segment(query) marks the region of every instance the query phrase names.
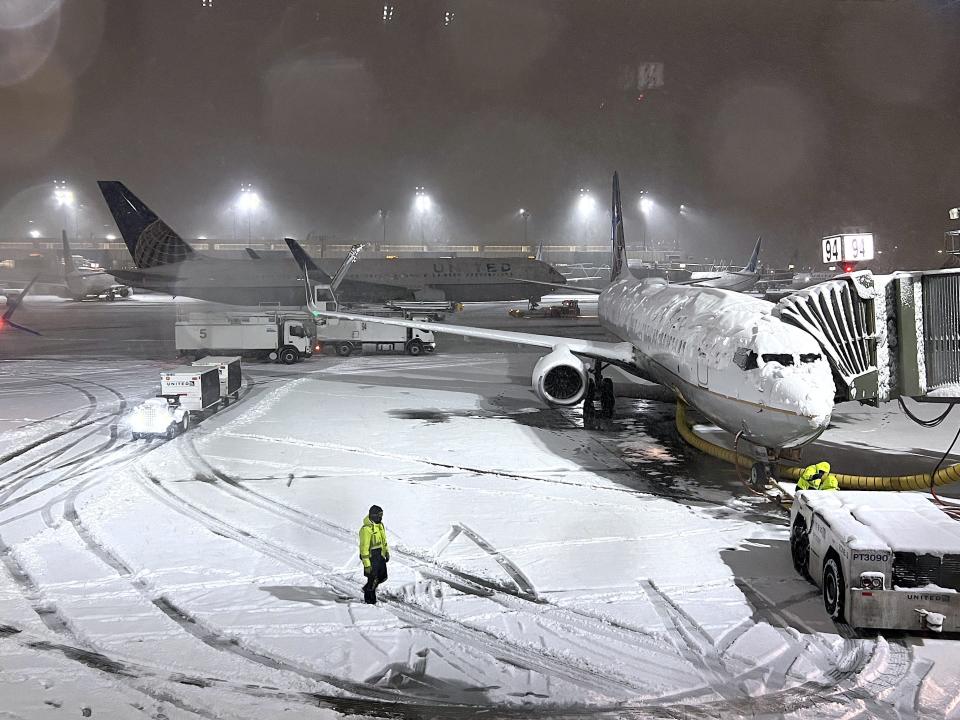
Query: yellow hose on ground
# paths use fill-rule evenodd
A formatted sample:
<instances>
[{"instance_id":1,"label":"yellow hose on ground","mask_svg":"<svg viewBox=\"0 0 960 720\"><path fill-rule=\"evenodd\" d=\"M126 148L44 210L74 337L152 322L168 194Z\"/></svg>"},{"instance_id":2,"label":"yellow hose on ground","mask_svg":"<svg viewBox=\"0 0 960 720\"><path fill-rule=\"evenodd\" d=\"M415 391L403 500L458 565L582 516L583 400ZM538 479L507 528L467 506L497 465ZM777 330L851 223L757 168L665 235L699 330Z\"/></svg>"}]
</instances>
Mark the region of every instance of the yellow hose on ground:
<instances>
[{"instance_id":1,"label":"yellow hose on ground","mask_svg":"<svg viewBox=\"0 0 960 720\"><path fill-rule=\"evenodd\" d=\"M937 486L944 485L960 480L960 463L939 469L933 477L928 473L900 476L863 476L833 473L841 489L854 490L927 490L933 485ZM695 448L707 454L732 464L737 464L748 469L756 462L752 458L738 454L733 451L708 441L698 436L693 432L686 419L686 404L678 399L676 407L676 422L677 430L686 442ZM780 478L797 481L803 468L794 467L781 467Z\"/></svg>"}]
</instances>

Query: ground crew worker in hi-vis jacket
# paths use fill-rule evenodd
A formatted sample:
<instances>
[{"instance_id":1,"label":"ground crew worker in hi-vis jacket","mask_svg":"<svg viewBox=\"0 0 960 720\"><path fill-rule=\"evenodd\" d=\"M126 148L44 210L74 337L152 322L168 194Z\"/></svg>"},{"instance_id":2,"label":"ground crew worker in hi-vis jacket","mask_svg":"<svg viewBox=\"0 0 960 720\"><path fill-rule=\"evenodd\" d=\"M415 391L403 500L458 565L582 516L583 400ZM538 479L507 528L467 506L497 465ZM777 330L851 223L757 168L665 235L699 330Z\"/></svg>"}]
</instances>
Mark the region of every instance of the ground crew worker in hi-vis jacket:
<instances>
[{"instance_id":1,"label":"ground crew worker in hi-vis jacket","mask_svg":"<svg viewBox=\"0 0 960 720\"><path fill-rule=\"evenodd\" d=\"M382 523L383 509L374 504L369 510L368 516L364 518L359 534L359 543L360 557L367 580L363 588L364 594L364 602L368 604L376 604L376 587L388 578L386 564L389 560L389 549L385 529Z\"/></svg>"},{"instance_id":2,"label":"ground crew worker in hi-vis jacket","mask_svg":"<svg viewBox=\"0 0 960 720\"><path fill-rule=\"evenodd\" d=\"M810 465L804 469L799 478L796 486L798 490L816 489L817 490L831 490L835 491L839 489L838 482L835 477L830 471L830 465L826 462L821 462L814 465Z\"/></svg>"}]
</instances>

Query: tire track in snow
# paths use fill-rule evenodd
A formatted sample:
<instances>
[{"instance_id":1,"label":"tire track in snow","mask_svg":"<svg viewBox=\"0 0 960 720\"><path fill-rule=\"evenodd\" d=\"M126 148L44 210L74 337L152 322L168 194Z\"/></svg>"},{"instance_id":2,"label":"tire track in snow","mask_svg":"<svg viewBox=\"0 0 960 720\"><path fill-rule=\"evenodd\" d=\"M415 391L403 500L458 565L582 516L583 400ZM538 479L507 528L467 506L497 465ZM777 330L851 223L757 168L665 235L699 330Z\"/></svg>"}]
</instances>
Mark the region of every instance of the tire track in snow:
<instances>
[{"instance_id":1,"label":"tire track in snow","mask_svg":"<svg viewBox=\"0 0 960 720\"><path fill-rule=\"evenodd\" d=\"M241 644L240 640L229 636L205 623L162 593L158 593L111 549L96 539L80 517L76 509L76 500L85 488L80 487L72 491L64 501L63 518L68 521L87 549L128 582L147 600L184 631L215 650L235 655L253 664L284 672L290 672L310 680L328 685L364 697L373 697L385 702L404 702L405 698L401 693L352 682L328 674L317 672L292 660L259 650L253 650ZM332 699L342 699L335 696L328 696Z\"/></svg>"},{"instance_id":2,"label":"tire track in snow","mask_svg":"<svg viewBox=\"0 0 960 720\"><path fill-rule=\"evenodd\" d=\"M615 696L641 691L646 688L611 676L608 671L591 668L513 642L483 629L474 628L400 599L390 597L380 603L402 620L429 632L483 651L502 662L545 675L557 677L589 690ZM159 479L149 475L143 475L146 487L171 508L190 517L214 534L231 539L279 562L313 576L339 594L360 601L361 595L355 584L337 576L331 567L232 525L185 498Z\"/></svg>"},{"instance_id":3,"label":"tire track in snow","mask_svg":"<svg viewBox=\"0 0 960 720\"><path fill-rule=\"evenodd\" d=\"M400 546L393 546L392 555L403 559L426 578L439 581L468 594L490 598L499 604L516 612L529 613L575 631L571 635L587 634L595 639L604 638L674 660L676 655L667 651L667 646L645 630L577 608L559 606L526 589L519 583L514 587L474 575L458 568L447 566L424 552L419 552ZM354 543L355 532L258 492L217 469L201 456L191 439L185 439L179 447L185 460L200 472L199 479L229 496L303 527L347 543ZM661 662L651 658L636 669L647 676L658 674L663 668ZM636 662L640 658L622 658L626 662L632 660Z\"/></svg>"}]
</instances>

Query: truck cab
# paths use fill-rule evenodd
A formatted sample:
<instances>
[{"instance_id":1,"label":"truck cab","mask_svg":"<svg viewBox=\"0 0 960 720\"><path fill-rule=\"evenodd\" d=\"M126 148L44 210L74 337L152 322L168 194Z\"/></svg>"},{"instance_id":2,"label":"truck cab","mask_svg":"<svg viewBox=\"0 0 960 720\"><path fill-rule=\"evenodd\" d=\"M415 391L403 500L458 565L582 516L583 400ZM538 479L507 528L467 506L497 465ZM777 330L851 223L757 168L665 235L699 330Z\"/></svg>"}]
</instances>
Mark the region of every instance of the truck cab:
<instances>
[{"instance_id":1,"label":"truck cab","mask_svg":"<svg viewBox=\"0 0 960 720\"><path fill-rule=\"evenodd\" d=\"M960 523L935 505L927 495L909 492L832 491L804 490L798 492L791 511L791 555L796 570L821 588L825 610L836 622L845 622L854 627L909 630L960 631Z\"/></svg>"}]
</instances>

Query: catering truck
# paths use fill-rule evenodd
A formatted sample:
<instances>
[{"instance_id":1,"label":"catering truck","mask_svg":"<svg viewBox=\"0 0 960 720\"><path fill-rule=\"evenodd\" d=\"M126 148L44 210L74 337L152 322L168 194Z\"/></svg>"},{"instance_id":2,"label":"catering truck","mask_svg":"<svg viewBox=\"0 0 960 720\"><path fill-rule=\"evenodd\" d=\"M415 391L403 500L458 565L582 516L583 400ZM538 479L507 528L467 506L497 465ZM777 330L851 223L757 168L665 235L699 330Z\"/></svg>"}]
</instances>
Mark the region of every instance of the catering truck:
<instances>
[{"instance_id":1,"label":"catering truck","mask_svg":"<svg viewBox=\"0 0 960 720\"><path fill-rule=\"evenodd\" d=\"M905 492L835 491L805 490L797 493L791 512L791 551L795 569L821 588L825 610L835 620L859 628L876 628L960 632L960 523L939 507L925 494Z\"/></svg>"},{"instance_id":2,"label":"catering truck","mask_svg":"<svg viewBox=\"0 0 960 720\"><path fill-rule=\"evenodd\" d=\"M254 313L190 313L177 320L175 328L176 349L181 357L195 359L211 354L240 356L272 360L286 364L293 364L311 356L314 345L312 330L313 322L306 312L278 312Z\"/></svg>"},{"instance_id":3,"label":"catering truck","mask_svg":"<svg viewBox=\"0 0 960 720\"><path fill-rule=\"evenodd\" d=\"M436 342L432 331L357 320L348 320L333 318L317 319L317 347L321 352L327 347L332 347L338 356L346 357L355 352L405 352L413 356L435 352Z\"/></svg>"}]
</instances>

